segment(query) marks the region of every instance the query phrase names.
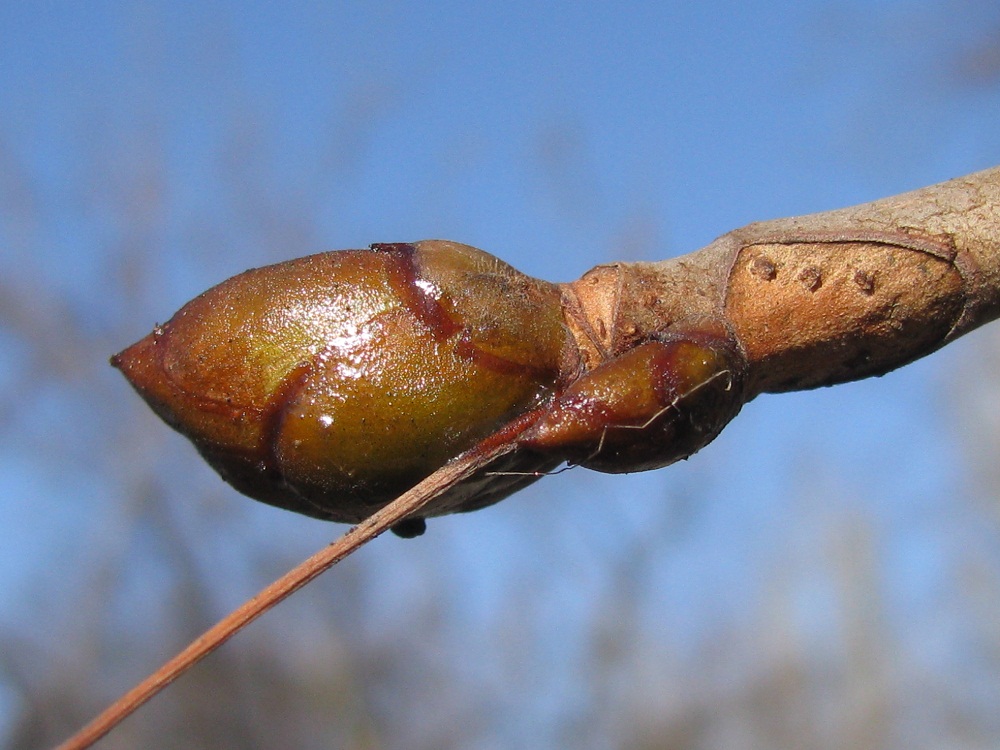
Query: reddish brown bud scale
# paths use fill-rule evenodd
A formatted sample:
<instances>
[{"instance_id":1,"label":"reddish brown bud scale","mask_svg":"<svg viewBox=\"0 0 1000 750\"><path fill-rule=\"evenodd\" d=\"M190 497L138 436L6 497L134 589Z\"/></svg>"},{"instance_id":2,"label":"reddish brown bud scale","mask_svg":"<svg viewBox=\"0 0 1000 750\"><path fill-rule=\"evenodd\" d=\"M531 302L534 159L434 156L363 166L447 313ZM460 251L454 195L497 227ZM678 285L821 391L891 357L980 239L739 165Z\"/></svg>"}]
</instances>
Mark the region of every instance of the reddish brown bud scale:
<instances>
[{"instance_id":1,"label":"reddish brown bud scale","mask_svg":"<svg viewBox=\"0 0 1000 750\"><path fill-rule=\"evenodd\" d=\"M622 473L659 468L688 457L712 440L743 406L745 365L738 351L726 340L697 334L652 340L642 343L580 377L565 390L520 440L527 448L561 456L569 462L603 472Z\"/></svg>"}]
</instances>

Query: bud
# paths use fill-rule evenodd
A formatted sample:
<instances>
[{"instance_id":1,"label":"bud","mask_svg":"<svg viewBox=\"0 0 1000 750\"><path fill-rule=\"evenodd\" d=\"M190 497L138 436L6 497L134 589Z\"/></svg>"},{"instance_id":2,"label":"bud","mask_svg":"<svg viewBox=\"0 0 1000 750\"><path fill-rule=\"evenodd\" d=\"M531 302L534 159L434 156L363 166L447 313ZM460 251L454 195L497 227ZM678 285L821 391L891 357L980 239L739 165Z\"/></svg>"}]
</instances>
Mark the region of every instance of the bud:
<instances>
[{"instance_id":1,"label":"bud","mask_svg":"<svg viewBox=\"0 0 1000 750\"><path fill-rule=\"evenodd\" d=\"M517 416L551 399L575 365L573 340L564 324L558 287L527 276L485 252L455 242L429 241L319 254L245 272L218 285L184 306L170 321L111 359L158 415L189 439L228 483L252 498L309 515L340 522L357 522ZM430 515L484 505L483 497L447 493L425 511ZM493 503L513 489L487 495ZM516 489L527 480L500 482Z\"/></svg>"},{"instance_id":2,"label":"bud","mask_svg":"<svg viewBox=\"0 0 1000 750\"><path fill-rule=\"evenodd\" d=\"M564 459L570 463L609 473L621 473L656 469L688 457L713 440L727 423L738 413L744 401L745 361L728 338L694 332L682 335L665 335L639 344L581 376L561 393L518 442L525 448Z\"/></svg>"}]
</instances>

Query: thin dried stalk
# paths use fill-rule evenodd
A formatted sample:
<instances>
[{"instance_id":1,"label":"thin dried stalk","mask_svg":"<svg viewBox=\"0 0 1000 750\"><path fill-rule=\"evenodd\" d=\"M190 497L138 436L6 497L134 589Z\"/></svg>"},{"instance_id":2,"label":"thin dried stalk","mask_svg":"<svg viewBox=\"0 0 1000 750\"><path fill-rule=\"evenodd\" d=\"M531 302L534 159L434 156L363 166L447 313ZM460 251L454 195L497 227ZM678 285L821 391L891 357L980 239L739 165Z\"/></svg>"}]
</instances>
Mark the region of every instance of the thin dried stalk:
<instances>
[{"instance_id":1,"label":"thin dried stalk","mask_svg":"<svg viewBox=\"0 0 1000 750\"><path fill-rule=\"evenodd\" d=\"M507 443L484 450L472 451L451 462L347 532L334 542L321 550L269 585L206 631L163 665L113 703L75 735L58 746L57 750L83 750L92 746L131 714L247 625L366 543L409 516L418 513L424 506L456 483L472 475L495 459L511 451L512 444Z\"/></svg>"}]
</instances>

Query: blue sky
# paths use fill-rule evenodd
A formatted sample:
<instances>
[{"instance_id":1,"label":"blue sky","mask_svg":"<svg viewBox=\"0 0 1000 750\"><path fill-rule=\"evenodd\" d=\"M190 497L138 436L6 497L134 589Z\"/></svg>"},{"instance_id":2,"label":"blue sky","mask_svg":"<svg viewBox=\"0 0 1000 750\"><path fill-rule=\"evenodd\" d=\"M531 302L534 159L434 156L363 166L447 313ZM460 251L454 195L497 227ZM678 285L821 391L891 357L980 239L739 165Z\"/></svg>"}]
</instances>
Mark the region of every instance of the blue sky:
<instances>
[{"instance_id":1,"label":"blue sky","mask_svg":"<svg viewBox=\"0 0 1000 750\"><path fill-rule=\"evenodd\" d=\"M0 4L0 170L0 274L17 274L64 294L82 332L121 331L129 344L205 288L246 267L327 249L439 237L481 246L532 275L563 282L607 260L652 260L688 252L747 222L856 204L1000 163L999 87L971 76L984 32L999 21L990 5L941 0L659 3L261 2L142 2ZM854 507L879 530L884 573L899 613L923 612L937 602L967 532L990 538L973 510L948 505L966 472L941 393L974 344L964 343L884 379L817 392L759 399L709 448L686 464L646 476L608 477L575 470L544 481L503 508L437 522L408 548L445 560L450 592L469 591L467 618L500 606L505 584L539 562L525 527L538 521L558 527L552 543L568 570L576 548L608 535L635 540L662 512L658 498L699 497L693 525L670 542L652 576L668 589L662 605L691 638L717 619L736 618L769 569L825 519L825 501ZM63 560L91 555L97 519L113 519L123 488L108 477L117 457L101 448L101 429L83 426L62 448L102 456L88 467L41 454L9 431L0 436L0 590L23 592L39 586L38 565L71 535ZM132 403L136 398L104 363L111 351L97 351L85 369L101 388L85 407L110 419L146 420L144 430L168 431ZM563 584L551 583L557 623L584 608L602 574L585 561ZM120 249L148 243L151 282L129 308L118 294ZM159 435L170 447L164 466L186 474L179 487L227 494L179 439ZM285 531L303 553L331 532L306 519L281 519L264 507L237 522ZM82 399L49 389L37 395L36 433L64 432ZM378 571L415 553L383 539L368 574L406 602L406 582L382 582ZM31 338L0 352L0 385L14 383ZM0 622L16 628L23 614L18 598L1 597ZM822 594L806 587L801 597L805 622L823 610Z\"/></svg>"}]
</instances>

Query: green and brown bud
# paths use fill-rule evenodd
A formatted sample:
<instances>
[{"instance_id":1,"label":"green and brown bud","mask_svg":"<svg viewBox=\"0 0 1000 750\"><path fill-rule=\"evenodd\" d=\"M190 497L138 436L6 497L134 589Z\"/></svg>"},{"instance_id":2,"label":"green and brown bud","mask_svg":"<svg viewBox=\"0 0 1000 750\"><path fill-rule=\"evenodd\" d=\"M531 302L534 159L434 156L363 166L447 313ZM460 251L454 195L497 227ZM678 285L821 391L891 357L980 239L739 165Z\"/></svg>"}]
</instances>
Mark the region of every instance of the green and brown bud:
<instances>
[{"instance_id":1,"label":"green and brown bud","mask_svg":"<svg viewBox=\"0 0 1000 750\"><path fill-rule=\"evenodd\" d=\"M236 489L258 500L324 519L356 523L517 416L554 397L577 367L576 348L564 323L558 287L527 276L485 252L455 242L429 241L319 254L245 272L209 290L183 307L170 321L111 359L157 414L192 441L208 462ZM466 509L453 497L427 513ZM526 481L506 482L512 487L489 500L496 501ZM477 497L469 507L485 504Z\"/></svg>"}]
</instances>

